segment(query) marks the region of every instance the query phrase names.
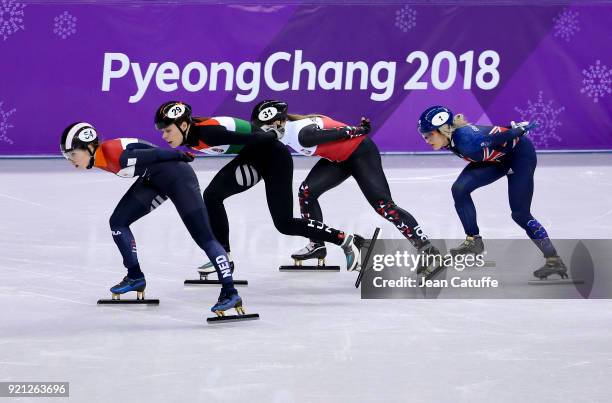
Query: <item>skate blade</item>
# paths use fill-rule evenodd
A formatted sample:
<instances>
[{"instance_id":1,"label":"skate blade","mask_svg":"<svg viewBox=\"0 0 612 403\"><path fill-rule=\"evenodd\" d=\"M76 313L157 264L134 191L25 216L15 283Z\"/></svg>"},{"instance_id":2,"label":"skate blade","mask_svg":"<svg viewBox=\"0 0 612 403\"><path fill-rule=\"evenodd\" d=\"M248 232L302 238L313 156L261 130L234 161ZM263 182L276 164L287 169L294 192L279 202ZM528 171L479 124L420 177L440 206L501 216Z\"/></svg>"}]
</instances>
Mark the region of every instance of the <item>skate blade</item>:
<instances>
[{"instance_id":1,"label":"skate blade","mask_svg":"<svg viewBox=\"0 0 612 403\"><path fill-rule=\"evenodd\" d=\"M184 281L184 285L209 285L220 286L222 283L218 280L206 280L202 279L198 280L195 279L193 280L188 279ZM248 281L246 280L234 280L233 282L235 286L248 286Z\"/></svg>"},{"instance_id":2,"label":"skate blade","mask_svg":"<svg viewBox=\"0 0 612 403\"><path fill-rule=\"evenodd\" d=\"M97 301L97 305L108 304L134 304L155 305L159 305L159 299L127 299L123 300L119 299L101 299Z\"/></svg>"},{"instance_id":3,"label":"skate blade","mask_svg":"<svg viewBox=\"0 0 612 403\"><path fill-rule=\"evenodd\" d=\"M255 313L253 314L249 314L231 315L221 316L209 317L206 319L208 324L215 324L231 322L245 321L250 320L257 320L260 318L259 314Z\"/></svg>"},{"instance_id":4,"label":"skate blade","mask_svg":"<svg viewBox=\"0 0 612 403\"><path fill-rule=\"evenodd\" d=\"M432 280L445 270L448 268L445 266L439 266L433 271L427 275L425 276L425 280Z\"/></svg>"},{"instance_id":5,"label":"skate blade","mask_svg":"<svg viewBox=\"0 0 612 403\"><path fill-rule=\"evenodd\" d=\"M339 266L331 266L323 265L319 266L313 265L285 265L279 267L279 271L294 272L329 272L333 271L337 272L341 271Z\"/></svg>"},{"instance_id":6,"label":"skate blade","mask_svg":"<svg viewBox=\"0 0 612 403\"><path fill-rule=\"evenodd\" d=\"M584 280L568 278L563 278L565 279L548 279L534 280L528 281L529 286L530 285L549 285L572 284L583 284Z\"/></svg>"},{"instance_id":7,"label":"skate blade","mask_svg":"<svg viewBox=\"0 0 612 403\"><path fill-rule=\"evenodd\" d=\"M371 254L373 250L377 240L380 232L380 228L376 227L371 240L364 240L364 244L362 246L363 249L367 243L365 258L361 262L361 248L360 251L360 257L359 255L360 260L358 269L354 270L359 273L355 283L355 287L359 288L363 277L365 273L368 269L368 265L370 260Z\"/></svg>"}]
</instances>

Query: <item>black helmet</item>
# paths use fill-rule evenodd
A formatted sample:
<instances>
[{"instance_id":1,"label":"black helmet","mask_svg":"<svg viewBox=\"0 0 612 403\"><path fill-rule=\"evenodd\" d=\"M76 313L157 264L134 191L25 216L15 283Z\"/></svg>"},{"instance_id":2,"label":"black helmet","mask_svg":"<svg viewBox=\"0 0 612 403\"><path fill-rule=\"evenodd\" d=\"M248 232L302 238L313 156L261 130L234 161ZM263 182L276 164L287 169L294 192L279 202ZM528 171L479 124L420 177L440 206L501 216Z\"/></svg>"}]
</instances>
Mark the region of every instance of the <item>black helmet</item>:
<instances>
[{"instance_id":1,"label":"black helmet","mask_svg":"<svg viewBox=\"0 0 612 403\"><path fill-rule=\"evenodd\" d=\"M99 138L95 129L91 124L84 122L77 122L68 126L62 133L60 145L60 149L65 158L69 160L69 153L76 149L82 149L88 151L91 156L87 169L90 169L93 165L95 151L99 145ZM89 146L89 145L93 145L93 151Z\"/></svg>"},{"instance_id":2,"label":"black helmet","mask_svg":"<svg viewBox=\"0 0 612 403\"><path fill-rule=\"evenodd\" d=\"M251 119L252 125L259 127L264 124L268 124L277 120L287 120L287 112L288 106L286 102L275 100L264 100L256 105L252 110Z\"/></svg>"},{"instance_id":3,"label":"black helmet","mask_svg":"<svg viewBox=\"0 0 612 403\"><path fill-rule=\"evenodd\" d=\"M191 117L192 109L190 105L179 101L170 101L161 105L156 112L154 121L155 125L158 130L164 129L172 124L176 124L180 131L179 125L183 122L191 123L192 119Z\"/></svg>"}]
</instances>

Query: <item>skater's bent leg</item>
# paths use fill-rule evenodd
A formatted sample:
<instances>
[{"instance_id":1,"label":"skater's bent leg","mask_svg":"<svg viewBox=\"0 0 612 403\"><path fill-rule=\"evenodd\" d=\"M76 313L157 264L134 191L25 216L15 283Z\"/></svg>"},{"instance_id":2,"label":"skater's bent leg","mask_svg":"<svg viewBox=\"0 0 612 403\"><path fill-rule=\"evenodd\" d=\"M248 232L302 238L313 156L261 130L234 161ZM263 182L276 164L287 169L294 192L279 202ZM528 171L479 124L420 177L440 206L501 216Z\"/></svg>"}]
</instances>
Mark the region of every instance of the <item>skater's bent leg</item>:
<instances>
[{"instance_id":1,"label":"skater's bent leg","mask_svg":"<svg viewBox=\"0 0 612 403\"><path fill-rule=\"evenodd\" d=\"M483 186L490 184L504 176L505 172L502 166L490 163L471 163L466 166L452 186L451 190L455 205L455 208L463 226L465 232L467 236L472 236L479 235L479 230L476 217L476 210L471 195L473 191Z\"/></svg>"},{"instance_id":2,"label":"skater's bent leg","mask_svg":"<svg viewBox=\"0 0 612 403\"><path fill-rule=\"evenodd\" d=\"M519 226L525 230L528 236L541 251L546 258L557 256L557 252L548 235L545 229L532 215L530 211L534 188L534 175L536 163L536 159L535 152L530 144L522 144L516 156L513 156L512 167L513 173L508 175L508 195L513 219Z\"/></svg>"},{"instance_id":3,"label":"skater's bent leg","mask_svg":"<svg viewBox=\"0 0 612 403\"><path fill-rule=\"evenodd\" d=\"M210 219L210 225L213 231L215 237L222 245L226 252L230 252L229 237L229 224L224 202L227 198L244 191L255 185L261 179L259 174L243 155L239 155L222 168L215 176L203 193L203 197Z\"/></svg>"},{"instance_id":4,"label":"skater's bent leg","mask_svg":"<svg viewBox=\"0 0 612 403\"><path fill-rule=\"evenodd\" d=\"M396 205L392 198L388 182L383 170L380 154L374 143L365 142L360 146L364 150L358 150L359 155L354 156L357 158L349 158L349 162L352 174L365 197L377 213L390 222L418 249L427 243L428 238L419 225L416 219L408 212Z\"/></svg>"},{"instance_id":5,"label":"skater's bent leg","mask_svg":"<svg viewBox=\"0 0 612 403\"><path fill-rule=\"evenodd\" d=\"M150 212L166 200L166 197L161 195L153 188L144 184L142 180L137 180L119 202L109 220L110 227L113 239L119 250L122 256L124 265L128 271L128 277L134 279L144 277L138 262L136 244L134 237L129 227L131 224Z\"/></svg>"},{"instance_id":6,"label":"skater's bent leg","mask_svg":"<svg viewBox=\"0 0 612 403\"><path fill-rule=\"evenodd\" d=\"M229 260L225 251L221 244L216 240L211 229L208 215L206 209L199 192L199 186L194 173L193 176L188 176L174 183L170 188L168 195L171 200L174 204L182 220L195 242L206 254L211 262L214 266L223 289L234 289L232 275Z\"/></svg>"},{"instance_id":7,"label":"skater's bent leg","mask_svg":"<svg viewBox=\"0 0 612 403\"><path fill-rule=\"evenodd\" d=\"M301 185L298 192L298 197L302 219L310 219L321 222L324 218L318 200L319 196L343 182L350 174L343 163L333 163L324 159L322 159L317 162ZM315 243L321 243L321 240L311 239Z\"/></svg>"},{"instance_id":8,"label":"skater's bent leg","mask_svg":"<svg viewBox=\"0 0 612 403\"><path fill-rule=\"evenodd\" d=\"M286 235L302 236L311 239L315 239L340 245L344 240L345 234L318 221L310 219L309 220L293 218L293 200L292 189L293 163L291 159L291 155L284 149L275 153L273 162L271 161L269 169L263 174L266 188L266 196L269 209L274 224L278 231Z\"/></svg>"},{"instance_id":9,"label":"skater's bent leg","mask_svg":"<svg viewBox=\"0 0 612 403\"><path fill-rule=\"evenodd\" d=\"M224 289L234 289L230 263L226 252L222 245L214 238L212 231L208 222L208 216L204 209L199 209L181 216L184 223L193 239L205 253L214 266L221 284Z\"/></svg>"}]
</instances>

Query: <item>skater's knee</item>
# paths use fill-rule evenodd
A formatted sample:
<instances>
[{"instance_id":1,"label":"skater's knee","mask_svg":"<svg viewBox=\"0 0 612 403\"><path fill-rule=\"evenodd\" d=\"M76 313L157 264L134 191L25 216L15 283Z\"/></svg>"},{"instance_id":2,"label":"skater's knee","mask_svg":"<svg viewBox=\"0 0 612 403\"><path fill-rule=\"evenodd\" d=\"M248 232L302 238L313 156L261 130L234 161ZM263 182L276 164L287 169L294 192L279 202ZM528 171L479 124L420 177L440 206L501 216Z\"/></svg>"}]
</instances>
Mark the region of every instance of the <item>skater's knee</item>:
<instances>
[{"instance_id":1,"label":"skater's knee","mask_svg":"<svg viewBox=\"0 0 612 403\"><path fill-rule=\"evenodd\" d=\"M274 218L273 223L278 232L279 232L284 235L293 235L293 231L292 230L293 226L291 224L291 220L289 219L282 219L278 218L280 219L275 219Z\"/></svg>"},{"instance_id":2,"label":"skater's knee","mask_svg":"<svg viewBox=\"0 0 612 403\"><path fill-rule=\"evenodd\" d=\"M220 197L216 194L215 189L208 187L204 190L203 195L203 199L205 203L207 206L211 204L217 203L220 201Z\"/></svg>"},{"instance_id":3,"label":"skater's knee","mask_svg":"<svg viewBox=\"0 0 612 403\"><path fill-rule=\"evenodd\" d=\"M291 227L288 223L282 222L275 222L274 225L278 232L279 232L284 235L292 235L291 231Z\"/></svg>"},{"instance_id":4,"label":"skater's knee","mask_svg":"<svg viewBox=\"0 0 612 403\"><path fill-rule=\"evenodd\" d=\"M472 192L472 190L465 181L461 181L457 180L459 181L454 182L451 188L451 191L453 198L455 201L460 200L464 197L468 195Z\"/></svg>"},{"instance_id":5,"label":"skater's knee","mask_svg":"<svg viewBox=\"0 0 612 403\"><path fill-rule=\"evenodd\" d=\"M303 181L299 188L298 193L298 197L300 202L311 200L314 200L318 198L319 194L312 189L309 185L308 183L304 182Z\"/></svg>"},{"instance_id":6,"label":"skater's knee","mask_svg":"<svg viewBox=\"0 0 612 403\"><path fill-rule=\"evenodd\" d=\"M129 222L127 222L127 221L119 211L115 210L109 219L109 225L112 231L113 230L123 227L129 226Z\"/></svg>"}]
</instances>

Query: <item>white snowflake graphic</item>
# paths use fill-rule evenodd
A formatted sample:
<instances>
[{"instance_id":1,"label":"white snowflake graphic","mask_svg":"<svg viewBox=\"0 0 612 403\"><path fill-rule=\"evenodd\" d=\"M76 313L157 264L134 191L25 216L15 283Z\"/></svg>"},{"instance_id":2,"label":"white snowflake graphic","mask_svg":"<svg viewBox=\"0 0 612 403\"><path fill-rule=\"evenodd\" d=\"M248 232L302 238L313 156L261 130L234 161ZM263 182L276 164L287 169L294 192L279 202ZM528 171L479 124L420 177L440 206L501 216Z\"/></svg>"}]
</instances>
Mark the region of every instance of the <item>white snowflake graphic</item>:
<instances>
[{"instance_id":1,"label":"white snowflake graphic","mask_svg":"<svg viewBox=\"0 0 612 403\"><path fill-rule=\"evenodd\" d=\"M597 60L595 64L590 66L588 70L584 69L581 71L584 77L582 81L583 86L580 91L582 93L586 93L589 97L593 98L593 102L597 103L606 95L612 93L611 82L612 84L612 70L605 65L601 64L601 60Z\"/></svg>"},{"instance_id":2,"label":"white snowflake graphic","mask_svg":"<svg viewBox=\"0 0 612 403\"><path fill-rule=\"evenodd\" d=\"M566 9L553 19L555 24L553 29L555 37L560 37L564 39L568 42L580 29L578 18L579 12Z\"/></svg>"},{"instance_id":3,"label":"white snowflake graphic","mask_svg":"<svg viewBox=\"0 0 612 403\"><path fill-rule=\"evenodd\" d=\"M416 26L416 17L417 13L414 9L407 5L406 5L396 11L395 22L395 26L404 32L406 32Z\"/></svg>"},{"instance_id":4,"label":"white snowflake graphic","mask_svg":"<svg viewBox=\"0 0 612 403\"><path fill-rule=\"evenodd\" d=\"M8 123L8 120L11 115L16 112L16 109L14 108L8 111L4 111L2 107L3 103L0 101L0 142L4 142L12 145L13 141L6 135L8 130L14 126Z\"/></svg>"},{"instance_id":5,"label":"white snowflake graphic","mask_svg":"<svg viewBox=\"0 0 612 403\"><path fill-rule=\"evenodd\" d=\"M558 116L566 107L557 108L553 107L553 99L546 102L543 99L543 92L540 91L536 102L528 101L525 110L515 106L515 111L519 113L521 121L537 122L539 126L529 132L529 136L537 147L549 147L551 139L559 142L563 139L556 133L556 129L563 124L559 121Z\"/></svg>"},{"instance_id":6,"label":"white snowflake graphic","mask_svg":"<svg viewBox=\"0 0 612 403\"><path fill-rule=\"evenodd\" d=\"M8 39L9 36L20 30L25 30L24 21L24 12L25 4L22 4L14 0L1 0L0 5L0 35L2 35L4 40Z\"/></svg>"},{"instance_id":7,"label":"white snowflake graphic","mask_svg":"<svg viewBox=\"0 0 612 403\"><path fill-rule=\"evenodd\" d=\"M70 36L77 32L76 28L76 24L77 18L69 13L67 10L62 13L54 18L54 27L53 32L63 39L65 39Z\"/></svg>"}]
</instances>

